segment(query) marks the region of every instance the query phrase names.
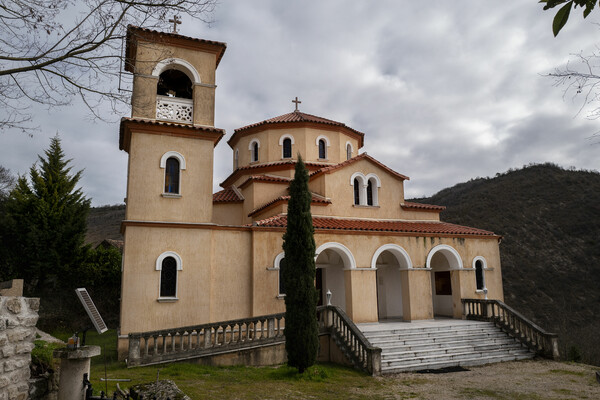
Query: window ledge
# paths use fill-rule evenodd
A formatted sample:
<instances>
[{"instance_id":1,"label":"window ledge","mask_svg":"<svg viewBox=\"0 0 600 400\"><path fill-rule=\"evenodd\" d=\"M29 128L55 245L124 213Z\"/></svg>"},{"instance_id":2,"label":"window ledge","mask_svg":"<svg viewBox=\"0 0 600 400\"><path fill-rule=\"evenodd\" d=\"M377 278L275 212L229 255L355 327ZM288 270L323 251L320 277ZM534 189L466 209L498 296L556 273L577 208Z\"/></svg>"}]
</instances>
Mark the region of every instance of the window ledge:
<instances>
[{"instance_id":1,"label":"window ledge","mask_svg":"<svg viewBox=\"0 0 600 400\"><path fill-rule=\"evenodd\" d=\"M181 198L182 196L181 194L173 193L162 193L162 197L169 198Z\"/></svg>"},{"instance_id":2,"label":"window ledge","mask_svg":"<svg viewBox=\"0 0 600 400\"><path fill-rule=\"evenodd\" d=\"M484 290L486 289L476 289L476 290L475 292L480 294L484 294ZM489 289L488 292L489 294Z\"/></svg>"},{"instance_id":3,"label":"window ledge","mask_svg":"<svg viewBox=\"0 0 600 400\"><path fill-rule=\"evenodd\" d=\"M325 162L329 161L328 158L318 158L318 161L322 161Z\"/></svg>"},{"instance_id":4,"label":"window ledge","mask_svg":"<svg viewBox=\"0 0 600 400\"><path fill-rule=\"evenodd\" d=\"M280 300L285 299L286 295L284 294L280 294L275 297Z\"/></svg>"},{"instance_id":5,"label":"window ledge","mask_svg":"<svg viewBox=\"0 0 600 400\"><path fill-rule=\"evenodd\" d=\"M353 204L353 207L360 208L380 208L380 206L378 205L361 205Z\"/></svg>"},{"instance_id":6,"label":"window ledge","mask_svg":"<svg viewBox=\"0 0 600 400\"><path fill-rule=\"evenodd\" d=\"M173 302L177 302L179 299L176 297L159 297L157 300L157 302L162 302L166 303Z\"/></svg>"}]
</instances>

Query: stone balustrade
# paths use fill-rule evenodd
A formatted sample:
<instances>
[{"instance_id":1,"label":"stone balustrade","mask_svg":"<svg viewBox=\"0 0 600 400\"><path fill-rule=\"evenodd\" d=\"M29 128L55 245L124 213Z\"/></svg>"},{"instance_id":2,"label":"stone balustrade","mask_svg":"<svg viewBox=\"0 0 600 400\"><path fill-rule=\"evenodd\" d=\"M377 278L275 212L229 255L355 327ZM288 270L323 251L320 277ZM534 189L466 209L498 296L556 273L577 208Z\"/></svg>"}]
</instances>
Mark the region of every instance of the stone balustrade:
<instances>
[{"instance_id":1,"label":"stone balustrade","mask_svg":"<svg viewBox=\"0 0 600 400\"><path fill-rule=\"evenodd\" d=\"M193 123L193 99L187 99L163 96L157 95L156 112L156 119L176 122L189 123L189 124Z\"/></svg>"},{"instance_id":2,"label":"stone balustrade","mask_svg":"<svg viewBox=\"0 0 600 400\"><path fill-rule=\"evenodd\" d=\"M220 322L180 328L129 334L129 351L127 361L128 367L184 360L225 353L258 346L271 345L285 342L284 333L284 313Z\"/></svg>"},{"instance_id":3,"label":"stone balustrade","mask_svg":"<svg viewBox=\"0 0 600 400\"><path fill-rule=\"evenodd\" d=\"M558 347L558 334L547 332L504 303L498 300L466 299L462 299L463 307L463 313L467 319L480 320L493 322L504 331L517 339L533 351L540 355L557 360L560 358Z\"/></svg>"}]
</instances>

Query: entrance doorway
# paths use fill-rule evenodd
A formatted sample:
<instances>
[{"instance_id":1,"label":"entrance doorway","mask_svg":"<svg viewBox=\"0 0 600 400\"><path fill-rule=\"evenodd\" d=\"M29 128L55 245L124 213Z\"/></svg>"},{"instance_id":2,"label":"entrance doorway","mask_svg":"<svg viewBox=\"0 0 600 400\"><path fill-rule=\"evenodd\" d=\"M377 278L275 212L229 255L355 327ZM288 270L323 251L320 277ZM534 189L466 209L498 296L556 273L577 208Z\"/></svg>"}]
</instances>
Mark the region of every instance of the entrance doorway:
<instances>
[{"instance_id":1,"label":"entrance doorway","mask_svg":"<svg viewBox=\"0 0 600 400\"><path fill-rule=\"evenodd\" d=\"M329 242L319 246L316 251L317 256L316 260L317 274L316 284L319 295L319 304L327 304L326 295L329 290L332 294L331 301L332 305L339 306L342 310L346 311L346 304L345 269L351 269L356 267L354 258L348 248L339 243Z\"/></svg>"},{"instance_id":2,"label":"entrance doorway","mask_svg":"<svg viewBox=\"0 0 600 400\"><path fill-rule=\"evenodd\" d=\"M378 316L379 320L388 319L397 319L403 317L403 295L402 286L401 269L408 269L411 265L409 256L401 247L394 245L387 245L382 247L375 253L373 266L377 269L376 276Z\"/></svg>"},{"instance_id":3,"label":"entrance doorway","mask_svg":"<svg viewBox=\"0 0 600 400\"><path fill-rule=\"evenodd\" d=\"M457 270L462 268L462 261L457 251L450 246L444 245L439 245L432 249L427 260L427 268L431 268L432 299L434 316L439 316L452 317L453 313L454 299L455 295L454 291L458 289L452 285L452 270ZM460 302L460 296L458 298Z\"/></svg>"}]
</instances>

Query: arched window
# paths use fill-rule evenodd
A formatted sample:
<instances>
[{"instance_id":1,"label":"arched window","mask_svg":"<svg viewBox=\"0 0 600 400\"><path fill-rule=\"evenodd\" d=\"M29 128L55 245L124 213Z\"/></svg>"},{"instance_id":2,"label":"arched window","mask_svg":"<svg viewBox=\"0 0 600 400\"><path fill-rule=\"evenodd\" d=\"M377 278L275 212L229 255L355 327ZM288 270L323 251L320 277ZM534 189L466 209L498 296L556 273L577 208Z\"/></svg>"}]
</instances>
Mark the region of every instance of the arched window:
<instances>
[{"instance_id":1,"label":"arched window","mask_svg":"<svg viewBox=\"0 0 600 400\"><path fill-rule=\"evenodd\" d=\"M160 280L161 278L160 287L160 297L176 297L177 279L177 263L174 257L167 257L163 259Z\"/></svg>"},{"instance_id":2,"label":"arched window","mask_svg":"<svg viewBox=\"0 0 600 400\"><path fill-rule=\"evenodd\" d=\"M326 143L324 139L320 139L318 143L319 159L327 159L326 148Z\"/></svg>"},{"instance_id":3,"label":"arched window","mask_svg":"<svg viewBox=\"0 0 600 400\"><path fill-rule=\"evenodd\" d=\"M283 141L283 158L291 158L292 156L292 142L290 138L285 138Z\"/></svg>"},{"instance_id":4,"label":"arched window","mask_svg":"<svg viewBox=\"0 0 600 400\"><path fill-rule=\"evenodd\" d=\"M177 300L177 285L178 271L182 270L182 263L179 255L171 251L167 251L159 256L156 262L156 270L160 271L159 294L159 301L170 301Z\"/></svg>"},{"instance_id":5,"label":"arched window","mask_svg":"<svg viewBox=\"0 0 600 400\"><path fill-rule=\"evenodd\" d=\"M362 186L357 178L355 178L354 181L353 185L354 195L354 204L356 205L360 205L360 198L361 186Z\"/></svg>"},{"instance_id":6,"label":"arched window","mask_svg":"<svg viewBox=\"0 0 600 400\"><path fill-rule=\"evenodd\" d=\"M285 258L282 258L279 263L279 296L284 295L286 294L285 287L283 280L283 273L282 273L285 268L286 264L285 262Z\"/></svg>"},{"instance_id":7,"label":"arched window","mask_svg":"<svg viewBox=\"0 0 600 400\"><path fill-rule=\"evenodd\" d=\"M346 154L347 160L351 159L352 157L352 145L349 143L347 143L346 148Z\"/></svg>"},{"instance_id":8,"label":"arched window","mask_svg":"<svg viewBox=\"0 0 600 400\"><path fill-rule=\"evenodd\" d=\"M178 159L174 157L169 157L166 161L165 178L165 182L164 193L179 194L180 168L180 164Z\"/></svg>"},{"instance_id":9,"label":"arched window","mask_svg":"<svg viewBox=\"0 0 600 400\"><path fill-rule=\"evenodd\" d=\"M157 86L157 94L162 96L183 98L186 99L192 99L193 91L193 87L191 79L183 72L175 69L167 69L159 75L159 80Z\"/></svg>"},{"instance_id":10,"label":"arched window","mask_svg":"<svg viewBox=\"0 0 600 400\"><path fill-rule=\"evenodd\" d=\"M235 149L234 156L234 170L238 168L239 166L239 153L238 149Z\"/></svg>"},{"instance_id":11,"label":"arched window","mask_svg":"<svg viewBox=\"0 0 600 400\"><path fill-rule=\"evenodd\" d=\"M485 286L484 271L484 267L483 263L479 258L475 263L476 285L477 290L484 290Z\"/></svg>"},{"instance_id":12,"label":"arched window","mask_svg":"<svg viewBox=\"0 0 600 400\"><path fill-rule=\"evenodd\" d=\"M259 161L259 155L260 141L255 138L251 140L249 144L249 148L250 152L251 152L250 157L251 162L255 162Z\"/></svg>"},{"instance_id":13,"label":"arched window","mask_svg":"<svg viewBox=\"0 0 600 400\"><path fill-rule=\"evenodd\" d=\"M367 205L372 206L374 205L373 200L373 181L371 180L369 180L367 186Z\"/></svg>"}]
</instances>

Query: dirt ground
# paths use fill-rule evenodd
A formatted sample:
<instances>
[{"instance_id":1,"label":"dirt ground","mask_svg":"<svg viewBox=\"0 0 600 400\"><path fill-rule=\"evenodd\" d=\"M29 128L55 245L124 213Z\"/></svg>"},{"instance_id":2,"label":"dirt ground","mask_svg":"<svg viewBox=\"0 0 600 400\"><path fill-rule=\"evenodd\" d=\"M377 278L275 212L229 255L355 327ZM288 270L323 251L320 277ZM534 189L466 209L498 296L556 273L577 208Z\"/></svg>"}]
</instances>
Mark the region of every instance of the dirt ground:
<instances>
[{"instance_id":1,"label":"dirt ground","mask_svg":"<svg viewBox=\"0 0 600 400\"><path fill-rule=\"evenodd\" d=\"M596 379L595 374L600 368L581 364L556 362L540 359L533 361L522 361L501 363L478 367L468 367L468 371L464 371L438 374L406 373L386 376L378 379L386 380L386 386L391 383L397 387L398 399L442 399L446 400L461 399L519 399L523 400L562 399L600 399L600 384Z\"/></svg>"}]
</instances>

